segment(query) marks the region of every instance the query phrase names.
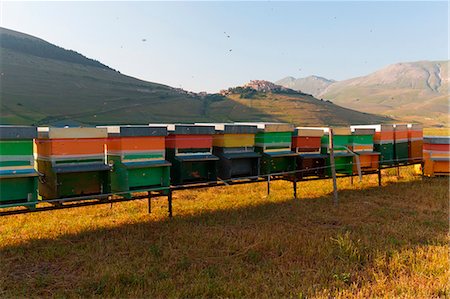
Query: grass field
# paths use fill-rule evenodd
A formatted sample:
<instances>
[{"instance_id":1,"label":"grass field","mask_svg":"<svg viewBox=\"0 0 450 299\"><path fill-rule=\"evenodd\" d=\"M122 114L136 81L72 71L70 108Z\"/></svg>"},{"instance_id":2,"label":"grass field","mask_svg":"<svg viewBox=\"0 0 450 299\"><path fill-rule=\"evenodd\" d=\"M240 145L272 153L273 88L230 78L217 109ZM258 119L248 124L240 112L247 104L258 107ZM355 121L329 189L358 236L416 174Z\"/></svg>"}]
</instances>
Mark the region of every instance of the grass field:
<instances>
[{"instance_id":1,"label":"grass field","mask_svg":"<svg viewBox=\"0 0 450 299\"><path fill-rule=\"evenodd\" d=\"M450 296L448 284L450 278L448 252L448 178L423 179L412 175L408 169L402 169L400 177L384 175L382 189L377 186L376 176L367 177L351 186L349 178L338 180L340 201L339 206L333 205L331 181L300 182L298 186L301 199L293 200L291 184L284 182L274 182L271 195L267 198L265 184L259 184L214 188L201 191L179 191L174 194L174 219L168 220L166 199L155 200L152 214L146 214L146 201L139 201L117 204L112 207L100 206L5 217L0 218L0 297L54 296L59 297L141 297L154 298L177 297L324 297L406 297L425 298Z\"/></svg>"}]
</instances>

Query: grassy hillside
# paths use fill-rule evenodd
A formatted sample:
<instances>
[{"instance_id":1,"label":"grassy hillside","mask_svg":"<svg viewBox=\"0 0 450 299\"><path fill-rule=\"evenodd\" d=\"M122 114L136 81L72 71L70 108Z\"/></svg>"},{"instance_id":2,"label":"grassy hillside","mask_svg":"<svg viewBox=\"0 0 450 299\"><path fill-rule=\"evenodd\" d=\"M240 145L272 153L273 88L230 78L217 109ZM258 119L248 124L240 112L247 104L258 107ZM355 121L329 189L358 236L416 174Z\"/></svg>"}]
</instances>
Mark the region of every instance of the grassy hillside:
<instances>
[{"instance_id":1,"label":"grassy hillside","mask_svg":"<svg viewBox=\"0 0 450 299\"><path fill-rule=\"evenodd\" d=\"M306 94L296 93L267 93L257 92L249 98L242 98L240 94L232 94L227 97L239 104L271 115L282 121L292 123L298 125L305 125L318 126L326 124L342 125L376 123L393 121L392 119L373 114L363 113L336 105L328 101L322 101Z\"/></svg>"},{"instance_id":2,"label":"grassy hillside","mask_svg":"<svg viewBox=\"0 0 450 299\"><path fill-rule=\"evenodd\" d=\"M363 182L350 185L348 178L338 180L340 200L339 206L333 205L331 180L298 183L301 199L293 200L291 185L285 182L274 182L270 197L266 197L265 183L216 188L199 191L180 191L175 193L174 204L175 219L167 220L166 200L160 198L154 202L153 214L147 215L145 200L107 206L90 207L0 218L0 297L87 297L210 298L214 297L275 298L285 297L302 298L365 298L372 297L395 298L446 298L450 295L448 282L450 278L448 251L448 182L446 178L421 180L402 169L402 178L383 176L383 188L377 187L376 176L365 177Z\"/></svg>"},{"instance_id":3,"label":"grassy hillside","mask_svg":"<svg viewBox=\"0 0 450 299\"><path fill-rule=\"evenodd\" d=\"M336 104L349 108L370 113L380 114L408 121L417 121L429 125L447 125L449 116L448 94L449 90L448 61L421 61L417 62L400 63L388 66L366 76L331 83L323 86L320 92L310 92L319 98L330 99ZM283 81L281 85L299 90L304 90L310 86L309 81L298 79L291 82Z\"/></svg>"},{"instance_id":4,"label":"grassy hillside","mask_svg":"<svg viewBox=\"0 0 450 299\"><path fill-rule=\"evenodd\" d=\"M365 114L342 109L334 105L326 105L312 98L294 94L290 100L292 105L285 105L290 108L283 115L277 112L281 107L270 107L277 99L271 95L266 95L267 104L259 105L248 105L248 101L242 101L217 95L210 95L203 97L167 86L140 80L124 75L94 60L87 58L76 52L66 50L34 37L10 30L0 29L1 53L0 73L1 77L0 101L1 124L35 124L39 125L75 123L92 124L143 124L151 122L207 122L296 120L298 125L321 124L356 123L367 122ZM306 113L311 116L304 118L296 117ZM378 122L386 119L373 116Z\"/></svg>"},{"instance_id":5,"label":"grassy hillside","mask_svg":"<svg viewBox=\"0 0 450 299\"><path fill-rule=\"evenodd\" d=\"M448 94L449 83L448 70L448 61L421 61L423 62L403 63L392 65L366 76L335 83L327 88L320 96L331 99L337 104L354 109L374 113L381 113L410 120L418 119L427 124L447 124L449 115Z\"/></svg>"}]
</instances>

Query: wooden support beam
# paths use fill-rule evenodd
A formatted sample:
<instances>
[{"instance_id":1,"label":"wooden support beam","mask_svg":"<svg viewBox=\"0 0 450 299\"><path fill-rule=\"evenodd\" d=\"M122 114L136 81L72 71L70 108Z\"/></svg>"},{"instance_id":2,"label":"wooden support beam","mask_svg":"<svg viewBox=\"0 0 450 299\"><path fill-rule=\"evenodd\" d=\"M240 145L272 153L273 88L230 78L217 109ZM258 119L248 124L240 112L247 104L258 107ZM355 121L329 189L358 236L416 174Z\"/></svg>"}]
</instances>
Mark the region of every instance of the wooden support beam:
<instances>
[{"instance_id":1,"label":"wooden support beam","mask_svg":"<svg viewBox=\"0 0 450 299\"><path fill-rule=\"evenodd\" d=\"M334 203L337 204L339 203L337 188L337 183L336 172L334 154L333 134L333 130L331 127L329 130L329 142L330 158L331 174L332 172L333 185Z\"/></svg>"}]
</instances>

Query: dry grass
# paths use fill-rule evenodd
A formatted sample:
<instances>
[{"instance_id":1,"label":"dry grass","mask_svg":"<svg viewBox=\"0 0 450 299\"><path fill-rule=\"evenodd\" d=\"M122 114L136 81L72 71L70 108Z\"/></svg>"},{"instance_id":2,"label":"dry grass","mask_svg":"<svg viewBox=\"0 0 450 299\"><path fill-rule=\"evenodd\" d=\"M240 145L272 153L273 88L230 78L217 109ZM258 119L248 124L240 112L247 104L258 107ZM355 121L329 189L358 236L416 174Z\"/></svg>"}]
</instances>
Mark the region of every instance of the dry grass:
<instances>
[{"instance_id":1,"label":"dry grass","mask_svg":"<svg viewBox=\"0 0 450 299\"><path fill-rule=\"evenodd\" d=\"M285 182L274 182L271 196L265 197L265 184L213 188L201 191L177 191L174 201L174 219L167 220L165 199L156 199L152 215L147 215L145 201L117 204L112 208L105 206L90 207L0 218L0 297L37 296L76 297L310 297L422 297L449 297L448 222L448 180L443 178L421 180L403 169L401 178L384 176L384 187L378 189L375 176L365 178L363 182L351 186L348 178L339 180L340 205L334 206L330 194L332 188L331 181L299 182L300 200L293 200L291 185Z\"/></svg>"}]
</instances>

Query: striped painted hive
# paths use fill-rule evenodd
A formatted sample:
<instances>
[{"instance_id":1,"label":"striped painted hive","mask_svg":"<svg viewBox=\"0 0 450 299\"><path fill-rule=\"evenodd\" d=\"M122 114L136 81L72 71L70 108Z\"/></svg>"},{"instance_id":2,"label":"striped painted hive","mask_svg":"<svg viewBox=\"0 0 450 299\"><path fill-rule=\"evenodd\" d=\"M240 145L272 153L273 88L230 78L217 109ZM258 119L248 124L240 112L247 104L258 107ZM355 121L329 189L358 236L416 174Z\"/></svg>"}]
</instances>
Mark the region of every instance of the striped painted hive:
<instances>
[{"instance_id":1,"label":"striped painted hive","mask_svg":"<svg viewBox=\"0 0 450 299\"><path fill-rule=\"evenodd\" d=\"M217 161L220 159L212 154L213 142L213 136L215 132L214 126L208 126L189 124L177 124L173 126L168 126L169 134L166 138L166 150L167 158L172 165L171 170L171 174L172 184L179 185L190 183L202 183L217 180Z\"/></svg>"},{"instance_id":2,"label":"striped painted hive","mask_svg":"<svg viewBox=\"0 0 450 299\"><path fill-rule=\"evenodd\" d=\"M356 129L374 129L375 133L373 138L374 140L374 151L379 152L380 154L380 165L386 166L390 166L395 164L394 153L394 130L393 125L387 124L380 124L376 125L354 125L350 127L353 132Z\"/></svg>"},{"instance_id":3,"label":"striped painted hive","mask_svg":"<svg viewBox=\"0 0 450 299\"><path fill-rule=\"evenodd\" d=\"M256 151L262 154L261 162L260 173L266 175L287 172L296 170L296 164L297 154L291 150L292 138L294 126L284 123L247 123L258 127L258 131L255 137L255 141Z\"/></svg>"},{"instance_id":4,"label":"striped painted hive","mask_svg":"<svg viewBox=\"0 0 450 299\"><path fill-rule=\"evenodd\" d=\"M423 158L423 129L422 125L418 124L408 124L408 158L410 162L421 162Z\"/></svg>"},{"instance_id":5,"label":"striped painted hive","mask_svg":"<svg viewBox=\"0 0 450 299\"><path fill-rule=\"evenodd\" d=\"M107 132L106 128L51 128L39 128L39 137L36 141L36 147L38 171L44 174L44 178L39 183L39 194L45 199L53 199L105 193L109 191L108 180L108 172L110 168L106 163L105 156L106 142Z\"/></svg>"},{"instance_id":6,"label":"striped painted hive","mask_svg":"<svg viewBox=\"0 0 450 299\"><path fill-rule=\"evenodd\" d=\"M428 176L445 175L449 175L450 171L450 136L425 136L423 139L423 152L424 164L423 169L424 175Z\"/></svg>"},{"instance_id":7,"label":"striped painted hive","mask_svg":"<svg viewBox=\"0 0 450 299\"><path fill-rule=\"evenodd\" d=\"M379 166L379 161L380 153L374 151L374 139L375 129L354 129L352 132L351 144L351 148L358 156L360 167L362 171L376 171ZM353 173L357 174L357 163L358 161L356 156L354 156L353 161Z\"/></svg>"},{"instance_id":8,"label":"striped painted hive","mask_svg":"<svg viewBox=\"0 0 450 299\"><path fill-rule=\"evenodd\" d=\"M301 179L314 176L319 177L324 177L325 173L326 163L328 155L324 154L320 154L321 146L321 139L327 128L305 127L297 127L294 131L292 142L292 149L298 154L297 159L297 178Z\"/></svg>"},{"instance_id":9,"label":"striped painted hive","mask_svg":"<svg viewBox=\"0 0 450 299\"><path fill-rule=\"evenodd\" d=\"M324 134L324 128L316 128L300 127L296 127L292 139L292 149L299 153L320 153L321 143L321 139Z\"/></svg>"},{"instance_id":10,"label":"striped painted hive","mask_svg":"<svg viewBox=\"0 0 450 299\"><path fill-rule=\"evenodd\" d=\"M167 135L167 128L162 126L158 127L142 126L108 126L107 155L108 162L112 167L109 179L111 192L121 192L161 187L168 187L170 184L170 163L165 160L165 138ZM125 196L129 198L130 194L123 194Z\"/></svg>"},{"instance_id":11,"label":"striped painted hive","mask_svg":"<svg viewBox=\"0 0 450 299\"><path fill-rule=\"evenodd\" d=\"M227 123L209 124L197 124L198 125L214 125L216 134L213 137L213 154L219 158L218 165L218 176L224 180L234 178L252 177L260 175L259 174L260 159L261 155L255 151L255 135L257 132L257 126L253 125L247 125Z\"/></svg>"},{"instance_id":12,"label":"striped painted hive","mask_svg":"<svg viewBox=\"0 0 450 299\"><path fill-rule=\"evenodd\" d=\"M0 126L0 207L25 206L29 208L34 208L37 201L37 173L34 168L33 145L33 139L37 137L37 127L15 126Z\"/></svg>"},{"instance_id":13,"label":"striped painted hive","mask_svg":"<svg viewBox=\"0 0 450 299\"><path fill-rule=\"evenodd\" d=\"M353 154L349 151L351 144L352 137L350 128L344 127L339 128L333 128L333 143L334 157L336 173L349 175L353 174ZM327 166L327 175L331 177L331 168L330 149L329 140L330 142L329 134L329 130L327 130L321 140L321 153L328 155L326 164Z\"/></svg>"},{"instance_id":14,"label":"striped painted hive","mask_svg":"<svg viewBox=\"0 0 450 299\"><path fill-rule=\"evenodd\" d=\"M393 125L394 129L394 157L396 162L399 163L404 163L408 162L408 128L407 124L395 124Z\"/></svg>"}]
</instances>

